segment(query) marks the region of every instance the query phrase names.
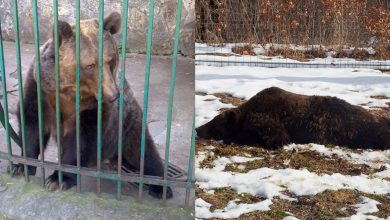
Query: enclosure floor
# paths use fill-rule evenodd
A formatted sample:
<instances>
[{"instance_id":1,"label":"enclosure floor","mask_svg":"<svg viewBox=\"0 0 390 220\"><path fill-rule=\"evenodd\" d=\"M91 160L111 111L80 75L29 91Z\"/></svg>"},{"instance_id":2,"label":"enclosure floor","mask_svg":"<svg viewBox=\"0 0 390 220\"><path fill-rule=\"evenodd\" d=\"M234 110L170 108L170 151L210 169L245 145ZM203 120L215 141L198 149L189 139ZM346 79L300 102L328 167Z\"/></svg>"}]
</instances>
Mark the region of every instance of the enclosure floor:
<instances>
[{"instance_id":1,"label":"enclosure floor","mask_svg":"<svg viewBox=\"0 0 390 220\"><path fill-rule=\"evenodd\" d=\"M38 219L42 220L63 219L74 219L97 220L116 219L120 220L131 219L141 220L158 219L176 219L180 220L193 219L194 213L193 208L178 206L167 204L162 205L158 202L147 201L140 203L131 197L126 197L119 201L110 195L104 194L98 196L92 193L76 193L71 190L69 191L52 193L33 183L25 183L23 179L12 178L8 176L0 174L0 220L19 219Z\"/></svg>"},{"instance_id":2,"label":"enclosure floor","mask_svg":"<svg viewBox=\"0 0 390 220\"><path fill-rule=\"evenodd\" d=\"M179 57L177 64L177 72L172 119L172 126L170 156L169 161L186 171L188 170L188 166L194 105L194 60L187 58ZM169 90L169 84L172 59L168 56L152 56L149 97L148 122L149 129L163 159L164 155L166 128L166 124ZM15 113L18 105L18 85L16 67L15 43L11 42L4 42L5 63L7 78L7 86L10 116L10 121L13 127L17 130L17 121ZM126 79L129 82L137 100L142 107L143 98L145 66L146 56L137 54L127 54L126 63ZM23 74L27 71L34 56L34 45L25 44L21 45L22 63ZM49 161L57 161L57 149L53 140L51 140L48 147L45 152L45 159ZM82 177L82 190L92 192L96 191L96 181L92 178ZM180 204L184 204L185 193L184 189L174 188L174 198L169 200L169 203ZM108 181L102 181L102 191L109 193L116 193L116 182ZM0 132L0 151L7 152L5 132L1 125ZM131 185L125 184L123 190L125 194L136 196L139 191ZM0 173L5 173L8 163L0 160ZM19 147L12 143L13 154L20 155ZM145 191L144 195L146 200L153 200ZM50 175L52 171L46 169L46 175ZM194 193L192 193L191 196L193 202Z\"/></svg>"}]
</instances>

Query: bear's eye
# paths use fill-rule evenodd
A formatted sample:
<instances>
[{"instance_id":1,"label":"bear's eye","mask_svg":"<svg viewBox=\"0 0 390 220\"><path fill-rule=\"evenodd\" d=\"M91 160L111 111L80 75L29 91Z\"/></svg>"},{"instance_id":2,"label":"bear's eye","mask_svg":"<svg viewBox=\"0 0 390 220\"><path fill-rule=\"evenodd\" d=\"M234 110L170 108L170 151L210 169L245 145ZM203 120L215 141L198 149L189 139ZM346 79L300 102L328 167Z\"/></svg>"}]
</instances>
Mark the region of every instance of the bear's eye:
<instances>
[{"instance_id":1,"label":"bear's eye","mask_svg":"<svg viewBox=\"0 0 390 220\"><path fill-rule=\"evenodd\" d=\"M95 64L91 64L87 66L86 67L87 70L91 70L95 69Z\"/></svg>"}]
</instances>

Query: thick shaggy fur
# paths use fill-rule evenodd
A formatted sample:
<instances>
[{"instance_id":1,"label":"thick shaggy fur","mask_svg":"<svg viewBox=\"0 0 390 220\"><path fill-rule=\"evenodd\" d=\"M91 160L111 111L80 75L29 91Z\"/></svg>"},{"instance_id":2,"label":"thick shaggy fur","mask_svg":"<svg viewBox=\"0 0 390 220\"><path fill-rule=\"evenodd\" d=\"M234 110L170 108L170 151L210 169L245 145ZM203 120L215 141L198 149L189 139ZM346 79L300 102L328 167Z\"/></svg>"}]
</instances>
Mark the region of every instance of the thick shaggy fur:
<instances>
[{"instance_id":1,"label":"thick shaggy fur","mask_svg":"<svg viewBox=\"0 0 390 220\"><path fill-rule=\"evenodd\" d=\"M276 148L291 143L302 144L311 143L328 144L344 146L355 148L390 149L390 120L386 119L376 119L364 109L360 107L352 105L335 97L313 96L300 95L285 91L279 88L271 87L260 92L245 103L237 108L225 111L206 124L198 128L197 133L199 137L208 139L211 138L218 140L222 140L226 143L233 143L245 145L253 145L271 148Z\"/></svg>"},{"instance_id":2,"label":"thick shaggy fur","mask_svg":"<svg viewBox=\"0 0 390 220\"><path fill-rule=\"evenodd\" d=\"M98 72L97 63L98 57L98 22L94 20L81 21L81 58L80 89L81 93L80 110L80 133L81 165L89 167L96 165L97 153L97 110ZM102 160L116 160L118 153L118 132L119 128L118 97L118 86L119 78L116 73L119 59L116 44L112 36L120 29L120 15L112 12L104 21L103 81L102 154ZM61 160L63 164L77 165L76 151L76 122L75 101L76 81L75 72L76 68L75 61L75 37L74 28L65 22L59 22L60 67L61 127L61 143L62 149ZM128 169L140 170L140 153L142 122L142 112L128 84L125 80L124 89L124 114L122 139L123 147L123 163ZM55 111L56 107L55 97L54 40L50 39L41 48L42 103L44 136L43 144L45 149L50 136L56 137ZM39 136L37 86L35 60L27 73L24 86L24 108L26 128L26 156L37 160L39 153ZM163 164L147 128L146 127L144 175L163 176ZM63 185L59 185L57 170L46 181L47 188L53 190L60 188L67 189L77 184L76 175L69 173L63 173ZM150 185L148 193L161 199L163 192L163 186ZM23 166L17 165L12 172L20 175L24 174ZM28 171L29 175L35 175L36 167L29 166ZM167 198L172 197L172 190L168 187ZM19 113L19 125L22 124ZM18 135L21 137L21 130Z\"/></svg>"}]
</instances>

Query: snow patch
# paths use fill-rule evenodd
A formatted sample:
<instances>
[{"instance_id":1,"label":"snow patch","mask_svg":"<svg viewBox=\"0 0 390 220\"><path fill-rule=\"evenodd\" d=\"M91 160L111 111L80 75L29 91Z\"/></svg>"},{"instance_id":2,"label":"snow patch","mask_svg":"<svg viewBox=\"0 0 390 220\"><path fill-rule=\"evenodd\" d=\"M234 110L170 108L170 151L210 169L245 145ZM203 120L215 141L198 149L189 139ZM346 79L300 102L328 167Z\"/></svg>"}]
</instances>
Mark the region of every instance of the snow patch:
<instances>
[{"instance_id":1,"label":"snow patch","mask_svg":"<svg viewBox=\"0 0 390 220\"><path fill-rule=\"evenodd\" d=\"M206 202L200 198L195 201L196 212L195 214L197 218L217 218L228 219L240 217L243 213L244 214L255 211L267 211L271 209L269 207L272 203L273 202L269 199L255 203L251 204L236 203L240 201L238 200L234 200L229 202L227 206L223 209L219 209L215 210L212 213L210 210L211 204Z\"/></svg>"},{"instance_id":2,"label":"snow patch","mask_svg":"<svg viewBox=\"0 0 390 220\"><path fill-rule=\"evenodd\" d=\"M196 126L198 127L206 123L212 119L219 114L218 110L224 108L235 108L235 106L231 104L225 104L219 101L221 99L217 97L212 95L208 95L204 96L197 95L195 96L196 114Z\"/></svg>"},{"instance_id":3,"label":"snow patch","mask_svg":"<svg viewBox=\"0 0 390 220\"><path fill-rule=\"evenodd\" d=\"M299 220L299 219L293 216L286 216L288 217L284 217L283 220Z\"/></svg>"},{"instance_id":4,"label":"snow patch","mask_svg":"<svg viewBox=\"0 0 390 220\"><path fill-rule=\"evenodd\" d=\"M252 195L261 195L267 198L271 199L276 196L283 198L289 198L281 193L286 190L299 196L308 195L314 195L322 192L328 189L332 190L347 189L356 189L362 192L378 194L385 194L390 193L390 182L377 178L370 178L366 175L355 176L343 175L338 173L330 174L318 174L310 172L305 169L300 170L290 169L273 169L265 167L253 170L246 173L242 173L228 172L224 171L226 166L234 161L226 157L221 157L214 161L214 168L199 168L199 164L196 171L197 179L197 183L201 189L209 190L224 187L230 187L238 193L248 193ZM197 160L196 162L198 165L201 161Z\"/></svg>"},{"instance_id":5,"label":"snow patch","mask_svg":"<svg viewBox=\"0 0 390 220\"><path fill-rule=\"evenodd\" d=\"M279 67L285 65L286 63L293 64L297 67L303 67L309 65L317 65L321 67L328 67L335 64L342 65L352 65L355 67L364 67L368 64L373 67L377 66L383 69L390 69L390 66L386 60L358 60L351 58L333 58L336 52L328 48L318 45L303 46L291 44L266 44L264 47L259 44L252 44L253 52L257 55L242 55L233 53L232 49L235 47L243 47L249 45L245 43L241 43L218 45L219 44L213 45L201 44L197 43L195 46L195 56L196 64L202 65L227 66L238 63L242 66L253 66L252 63L260 63L264 65L268 64L273 67ZM270 50L271 46L274 49L290 49L302 52L314 49L318 49L321 47L329 52L327 52L328 57L324 58L317 58L300 61L293 59L280 56L265 56L266 52ZM366 51L370 54L375 54L375 50L370 47L368 48L356 48ZM345 51L351 53L355 48L351 47L343 49Z\"/></svg>"},{"instance_id":6,"label":"snow patch","mask_svg":"<svg viewBox=\"0 0 390 220\"><path fill-rule=\"evenodd\" d=\"M343 218L337 218L340 220L390 220L390 217L386 218L387 219L377 217L372 215L367 215L360 213L353 215L349 217Z\"/></svg>"},{"instance_id":7,"label":"snow patch","mask_svg":"<svg viewBox=\"0 0 390 220\"><path fill-rule=\"evenodd\" d=\"M390 98L384 99L376 99L371 97L378 96L390 97L390 75L371 69L355 69L349 68L337 69L315 68L273 68L251 67L234 66L216 67L196 65L196 91L210 94L215 93L229 93L235 97L249 99L259 92L267 88L274 86L297 94L310 95L331 96L340 98L354 105L359 105L367 109L369 108L388 107L386 103L390 102ZM199 111L203 110L203 106L212 103L197 102L196 107ZM210 113L206 111L204 116L210 116ZM216 108L211 108L214 113ZM199 112L199 116L203 113Z\"/></svg>"},{"instance_id":8,"label":"snow patch","mask_svg":"<svg viewBox=\"0 0 390 220\"><path fill-rule=\"evenodd\" d=\"M382 166L386 164L390 164L390 150L364 150L360 153L356 153L351 150L341 148L337 146L330 148L323 145L315 144L291 144L283 147L284 149L290 151L294 149L297 150L308 150L315 151L321 154L326 156L330 156L335 155L341 158L349 161L356 164L365 164L372 167L376 168L380 168Z\"/></svg>"},{"instance_id":9,"label":"snow patch","mask_svg":"<svg viewBox=\"0 0 390 220\"><path fill-rule=\"evenodd\" d=\"M362 204L360 204L354 205L356 212L359 213L365 214L370 213L374 213L379 211L377 205L382 204L377 201L363 196L362 199Z\"/></svg>"}]
</instances>

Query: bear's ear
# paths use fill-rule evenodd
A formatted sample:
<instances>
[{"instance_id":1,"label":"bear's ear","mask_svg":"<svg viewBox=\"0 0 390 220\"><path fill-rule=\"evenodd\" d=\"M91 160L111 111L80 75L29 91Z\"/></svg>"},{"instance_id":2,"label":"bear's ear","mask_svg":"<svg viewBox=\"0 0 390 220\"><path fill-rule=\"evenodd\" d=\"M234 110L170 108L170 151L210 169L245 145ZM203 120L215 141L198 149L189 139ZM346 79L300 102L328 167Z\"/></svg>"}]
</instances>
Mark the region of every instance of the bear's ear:
<instances>
[{"instance_id":1,"label":"bear's ear","mask_svg":"<svg viewBox=\"0 0 390 220\"><path fill-rule=\"evenodd\" d=\"M72 37L73 36L73 32L71 27L70 24L64 21L59 20L58 23L58 31L59 45L61 45L61 44L64 39L68 39ZM53 39L55 38L54 29L53 27Z\"/></svg>"},{"instance_id":2,"label":"bear's ear","mask_svg":"<svg viewBox=\"0 0 390 220\"><path fill-rule=\"evenodd\" d=\"M104 22L104 30L108 31L112 34L114 34L118 32L120 28L121 24L121 15L117 12L112 12L112 13L105 17Z\"/></svg>"}]
</instances>

